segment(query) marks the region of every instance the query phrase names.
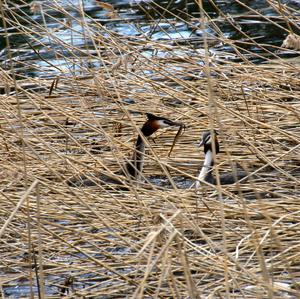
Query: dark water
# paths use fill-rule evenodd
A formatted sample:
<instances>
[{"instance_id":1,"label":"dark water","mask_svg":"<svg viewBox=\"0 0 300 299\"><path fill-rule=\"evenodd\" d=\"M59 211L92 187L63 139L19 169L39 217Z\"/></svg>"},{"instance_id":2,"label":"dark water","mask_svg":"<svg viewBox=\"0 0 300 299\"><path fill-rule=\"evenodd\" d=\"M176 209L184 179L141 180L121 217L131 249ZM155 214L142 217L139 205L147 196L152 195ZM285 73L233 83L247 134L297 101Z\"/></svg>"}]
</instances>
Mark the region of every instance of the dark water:
<instances>
[{"instance_id":1,"label":"dark water","mask_svg":"<svg viewBox=\"0 0 300 299\"><path fill-rule=\"evenodd\" d=\"M203 34L199 20L199 6L193 0L169 1L146 1L112 0L106 2L113 5L118 14L113 17L108 16L108 12L93 1L61 1L63 9L50 2L43 2L41 7L32 4L19 6L16 1L9 7L13 10L13 14L6 10L6 24L13 61L10 61L6 46L6 38L2 35L0 41L0 65L5 69L9 69L12 63L16 71L20 76L49 77L62 73L71 75L87 73L91 70L101 67L101 62L97 57L84 60L85 50L92 54L95 48L89 34L93 35L102 34L104 38L114 33L132 40L136 38L143 39L159 40L175 44L184 45L193 49L203 47ZM243 5L233 1L204 1L204 8L208 15L214 20L214 24L210 23L207 29L208 37L213 39L219 35L218 30L222 32L224 37L236 41L235 45L241 47L241 54L246 54L248 59L258 62L263 61L264 57L272 58L272 53L283 56L296 55L287 51L278 54L275 46L279 46L288 33L286 29L290 26L296 34L299 30L292 24L286 24L285 20L277 19L278 13L268 5L266 1L243 1ZM210 47L211 51L226 51L230 53L235 53L229 45L218 44ZM300 2L291 0L282 2L294 10L292 14L299 14ZM91 31L88 35L81 22L88 23L91 27ZM23 27L16 28L14 21L14 15L18 15L18 21ZM164 53L154 53L145 50L143 55L164 55ZM102 32L95 32L100 29L93 26L101 24L104 28ZM271 18L275 23L268 22L263 16ZM72 30L63 25L67 23L71 26ZM239 60L239 57L231 56L231 59ZM262 15L255 13L249 9L254 9ZM52 34L45 34L45 28ZM3 27L0 32L5 33ZM25 30L31 34L24 34ZM255 40L256 45L250 38Z\"/></svg>"}]
</instances>

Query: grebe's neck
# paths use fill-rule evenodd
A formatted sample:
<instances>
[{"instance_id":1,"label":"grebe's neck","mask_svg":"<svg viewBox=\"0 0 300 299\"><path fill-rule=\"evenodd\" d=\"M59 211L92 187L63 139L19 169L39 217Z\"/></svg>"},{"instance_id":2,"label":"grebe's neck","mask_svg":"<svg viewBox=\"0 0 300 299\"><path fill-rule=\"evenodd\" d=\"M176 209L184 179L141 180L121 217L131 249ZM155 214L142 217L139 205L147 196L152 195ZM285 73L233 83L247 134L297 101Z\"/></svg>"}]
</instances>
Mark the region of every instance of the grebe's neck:
<instances>
[{"instance_id":1,"label":"grebe's neck","mask_svg":"<svg viewBox=\"0 0 300 299\"><path fill-rule=\"evenodd\" d=\"M198 178L196 182L196 189L200 188L201 184L201 181L210 181L208 178L212 177L212 168L214 164L213 158L213 154L211 150L207 150L205 154L205 158L204 163L200 172L198 176Z\"/></svg>"},{"instance_id":2,"label":"grebe's neck","mask_svg":"<svg viewBox=\"0 0 300 299\"><path fill-rule=\"evenodd\" d=\"M148 120L144 124L141 129L141 133L138 137L135 145L135 149L131 160L126 165L126 171L129 176L135 180L139 180L143 169L145 149L145 143L143 137L147 138L157 131L157 130L161 128L165 128L171 126L182 126L182 124L173 122L165 118L155 117L157 116L147 113Z\"/></svg>"},{"instance_id":3,"label":"grebe's neck","mask_svg":"<svg viewBox=\"0 0 300 299\"><path fill-rule=\"evenodd\" d=\"M148 119L144 124L141 129L141 135L139 134L136 142L135 147L131 161L129 161L126 165L126 171L128 175L132 178L136 180L140 179L143 168L144 163L145 145L143 138L147 138L150 136L159 129L159 125L160 125L159 121L155 120L152 120Z\"/></svg>"},{"instance_id":4,"label":"grebe's neck","mask_svg":"<svg viewBox=\"0 0 300 299\"><path fill-rule=\"evenodd\" d=\"M129 161L126 165L126 170L129 176L137 180L140 179L141 173L143 169L144 160L145 148L145 144L142 137L139 135L136 142L135 147L131 161Z\"/></svg>"}]
</instances>

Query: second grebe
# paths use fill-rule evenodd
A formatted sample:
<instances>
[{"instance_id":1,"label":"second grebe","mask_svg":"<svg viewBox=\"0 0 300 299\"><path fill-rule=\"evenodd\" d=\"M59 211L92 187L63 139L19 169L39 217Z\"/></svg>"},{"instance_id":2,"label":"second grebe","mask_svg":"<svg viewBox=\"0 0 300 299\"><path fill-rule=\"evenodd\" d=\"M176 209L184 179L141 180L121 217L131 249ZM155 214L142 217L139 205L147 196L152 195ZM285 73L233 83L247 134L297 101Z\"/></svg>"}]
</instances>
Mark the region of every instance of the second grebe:
<instances>
[{"instance_id":1,"label":"second grebe","mask_svg":"<svg viewBox=\"0 0 300 299\"><path fill-rule=\"evenodd\" d=\"M131 160L124 165L119 171L115 172L115 176L111 177L103 174L96 175L94 179L88 179L85 175L80 177L76 176L68 180L68 184L72 186L91 186L96 185L99 183L103 183L124 184L124 178L118 178L119 174L120 175L133 180L139 180L143 169L145 149L145 145L144 138L148 138L150 136L159 129L174 126L180 127L184 126L181 123L175 122L163 117L160 117L150 113L147 113L147 120L144 124L141 129L141 134L139 134L137 140L135 144L135 149L132 156Z\"/></svg>"},{"instance_id":2,"label":"second grebe","mask_svg":"<svg viewBox=\"0 0 300 299\"><path fill-rule=\"evenodd\" d=\"M217 136L218 134L215 130L212 137L211 131L205 131L202 136L202 139L199 146L204 146L204 150L205 158L204 163L200 172L197 180L195 185L197 190L201 186L201 182L205 181L211 184L217 185L216 179L213 175L213 168L214 162L212 142L214 141L215 153L216 154L220 153L220 148ZM238 171L235 173L227 173L220 175L220 181L221 185L232 184L238 181L247 176L247 172L243 171Z\"/></svg>"}]
</instances>

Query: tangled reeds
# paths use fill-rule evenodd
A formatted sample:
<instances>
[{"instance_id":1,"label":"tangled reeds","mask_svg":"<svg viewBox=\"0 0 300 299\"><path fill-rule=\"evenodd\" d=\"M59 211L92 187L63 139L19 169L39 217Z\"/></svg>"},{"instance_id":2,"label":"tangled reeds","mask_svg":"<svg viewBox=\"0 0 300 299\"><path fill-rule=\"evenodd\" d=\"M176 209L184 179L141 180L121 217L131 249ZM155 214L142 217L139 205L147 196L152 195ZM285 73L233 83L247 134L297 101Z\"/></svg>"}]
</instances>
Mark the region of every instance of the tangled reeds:
<instances>
[{"instance_id":1,"label":"tangled reeds","mask_svg":"<svg viewBox=\"0 0 300 299\"><path fill-rule=\"evenodd\" d=\"M265 44L245 35L239 42L226 38L219 28L220 22L231 22L232 26L239 27L240 16L230 18L222 13L217 20L202 13L203 24L194 16L175 19L176 14L168 7L171 18L162 13L160 4L152 2L152 8L176 35L176 39L156 17L149 20L149 30L145 33L136 22L137 33L133 35L111 29L111 24L122 18L125 8L113 8L114 15L106 15L105 7L100 19L89 17L89 8L79 5L71 11L57 2L39 3L30 10L27 3L17 4L3 1L0 5L7 45L1 56L0 80L1 130L0 278L1 296L53 298L193 298L293 298L299 297L300 154L300 92L299 63L279 56L287 49ZM82 173L93 174L100 170L112 175L128 159L146 112L155 113L185 124L186 130L173 146L175 131L161 131L148 144L143 175L145 182L131 183L126 191L103 185L75 188L66 185L68 178ZM203 152L196 146L203 130L217 128L223 152L217 156L216 171L229 171L236 162L249 172L249 182L228 186L206 186L197 193L192 186L203 160ZM267 1L277 13L278 27L288 35L290 29L299 26L299 16L292 7L280 5L278 1ZM197 40L183 36L175 25L179 22L203 33ZM249 14L274 25L274 19L249 8ZM12 42L14 35L21 35L25 42L17 49ZM170 38L157 39L153 37L158 28ZM241 47L242 43L259 48L257 52ZM213 54L209 51L210 43L215 45ZM139 10L146 9L140 2ZM297 49L289 52L298 55ZM234 50L226 52L226 46ZM281 23L289 22L286 28ZM172 156L167 156L172 147Z\"/></svg>"}]
</instances>

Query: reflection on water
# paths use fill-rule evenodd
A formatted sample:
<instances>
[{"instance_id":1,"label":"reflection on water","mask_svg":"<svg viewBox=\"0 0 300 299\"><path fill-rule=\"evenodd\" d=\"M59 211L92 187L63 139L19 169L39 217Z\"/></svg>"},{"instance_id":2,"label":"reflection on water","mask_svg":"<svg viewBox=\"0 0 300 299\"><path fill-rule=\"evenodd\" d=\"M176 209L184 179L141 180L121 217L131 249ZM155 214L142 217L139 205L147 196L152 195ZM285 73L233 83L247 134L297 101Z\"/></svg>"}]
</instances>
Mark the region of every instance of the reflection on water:
<instances>
[{"instance_id":1,"label":"reflection on water","mask_svg":"<svg viewBox=\"0 0 300 299\"><path fill-rule=\"evenodd\" d=\"M58 7L57 3L45 2L40 2L35 6L14 6L14 14L19 14L18 21L24 27L15 29L12 16L7 19L9 36L15 69L19 75L49 77L59 74L79 74L101 66L98 56L96 44L103 38L109 39L112 34L118 34L120 38L159 41L167 43L185 45L192 48L201 48L203 43L201 25L199 21L199 8L195 1L173 1L171 6L169 1L134 1L117 0L108 2L113 5L116 13L113 17L104 9L93 1L62 1ZM273 52L277 49L272 46L279 46L287 33L285 29L287 27L284 21L277 19L272 23L247 8L256 9L262 16L275 17L279 14L270 7L266 1L243 1L243 5L233 1L218 1L208 1L204 1L204 9L213 20L207 29L208 38L216 39L222 31L222 38L236 40L236 45L253 53L259 53L266 54L266 50ZM7 62L8 58L3 36L0 42L0 62L4 68L8 68ZM210 45L212 51L221 51L234 52L231 46L216 42L215 46ZM283 1L293 8L298 9L300 5L298 1ZM266 49L256 45L251 41L246 43L251 38L258 43L268 44ZM17 34L19 30L28 32L27 35ZM88 63L84 58L89 54ZM90 24L88 31L85 24ZM95 50L95 57L91 56Z\"/></svg>"}]
</instances>

